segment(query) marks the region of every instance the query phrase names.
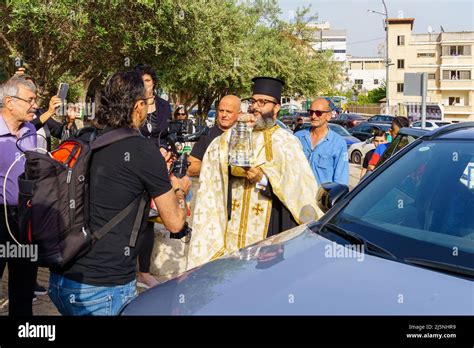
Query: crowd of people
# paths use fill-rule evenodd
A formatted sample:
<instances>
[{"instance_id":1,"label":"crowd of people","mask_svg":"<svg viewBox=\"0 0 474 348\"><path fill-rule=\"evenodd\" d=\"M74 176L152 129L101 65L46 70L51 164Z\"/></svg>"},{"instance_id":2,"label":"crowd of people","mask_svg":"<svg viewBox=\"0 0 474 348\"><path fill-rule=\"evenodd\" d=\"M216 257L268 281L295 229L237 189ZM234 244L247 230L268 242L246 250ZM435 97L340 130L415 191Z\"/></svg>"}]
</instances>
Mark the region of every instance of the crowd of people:
<instances>
[{"instance_id":1,"label":"crowd of people","mask_svg":"<svg viewBox=\"0 0 474 348\"><path fill-rule=\"evenodd\" d=\"M284 82L272 77L254 77L251 97L245 99L249 107L246 116L247 125L252 128L251 139L254 157L251 166L243 167L229 165L228 154L233 127L242 116L240 96L228 95L219 100L216 110L216 124L189 149L187 175L180 177L173 175L171 168L176 157L166 137L169 122L189 120L185 105L178 105L174 108L157 94L157 74L151 66L139 65L132 70L116 72L107 80L91 125L97 130L98 138L118 129L129 129L134 135L95 150L91 158L89 174L89 225L92 230L99 230L138 197L145 196L147 203L143 211L136 207L85 253L64 266L50 268L49 297L62 315L116 315L124 305L137 295L137 285L147 288L155 286L158 281L149 273L154 241L154 220L149 217L151 208L157 211L160 221L171 234L180 234L185 229L188 215L192 211L192 229L185 269L190 269L301 224L320 218L323 214L316 204L317 191L321 183L332 182L349 185L349 167L346 144L343 138L331 130L327 124L337 110L329 98L316 98L308 109L312 127L299 130L293 135L279 127L276 121L281 107L280 103ZM18 178L24 170L25 159L18 158L19 154L28 150L52 152L51 136L63 141L79 134L75 121L79 111L72 105L61 123L52 117L64 101L53 96L45 113L38 107L35 82L21 71L0 86L0 199L0 243L15 243L14 236L19 233L18 214ZM31 315L35 289L41 292L36 280L38 268L36 263L24 258L0 259L0 275L7 264L9 269L8 290L10 315ZM376 133L375 140L378 145L367 159L367 169L372 171L386 146L386 133ZM140 230L136 247L130 248L129 241L132 236L136 216L139 216ZM393 136L406 123L398 117L392 126ZM199 183L191 195L191 177ZM16 158L20 163L11 167Z\"/></svg>"}]
</instances>

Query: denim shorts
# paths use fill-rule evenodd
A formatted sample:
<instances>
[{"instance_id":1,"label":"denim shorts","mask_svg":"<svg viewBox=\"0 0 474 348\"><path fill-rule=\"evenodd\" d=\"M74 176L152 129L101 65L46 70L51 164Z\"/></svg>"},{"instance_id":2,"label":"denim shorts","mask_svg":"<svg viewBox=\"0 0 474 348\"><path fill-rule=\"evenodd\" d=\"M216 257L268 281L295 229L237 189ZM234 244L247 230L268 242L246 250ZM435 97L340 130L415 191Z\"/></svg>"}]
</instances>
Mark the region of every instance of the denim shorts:
<instances>
[{"instance_id":1,"label":"denim shorts","mask_svg":"<svg viewBox=\"0 0 474 348\"><path fill-rule=\"evenodd\" d=\"M58 310L63 315L82 316L86 315L105 316L117 315L124 306L137 296L136 280L124 285L114 286L97 286L80 283L67 278L61 275L51 272L50 274L49 289L48 293L50 298Z\"/></svg>"}]
</instances>

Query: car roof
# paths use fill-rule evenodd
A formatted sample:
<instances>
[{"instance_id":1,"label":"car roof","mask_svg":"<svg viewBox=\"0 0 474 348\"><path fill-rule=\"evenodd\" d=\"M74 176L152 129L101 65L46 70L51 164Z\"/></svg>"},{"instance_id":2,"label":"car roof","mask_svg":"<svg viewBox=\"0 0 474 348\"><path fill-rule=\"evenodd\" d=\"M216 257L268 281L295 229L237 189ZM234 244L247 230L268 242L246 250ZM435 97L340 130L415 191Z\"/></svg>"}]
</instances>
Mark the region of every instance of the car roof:
<instances>
[{"instance_id":1,"label":"car roof","mask_svg":"<svg viewBox=\"0 0 474 348\"><path fill-rule=\"evenodd\" d=\"M400 129L398 134L414 136L414 137L418 138L430 132L430 131L426 129L414 128L409 127L405 127Z\"/></svg>"},{"instance_id":2,"label":"car roof","mask_svg":"<svg viewBox=\"0 0 474 348\"><path fill-rule=\"evenodd\" d=\"M383 116L395 118L396 116L384 114L377 114L372 116L371 115L371 119L373 117L379 116Z\"/></svg>"},{"instance_id":3,"label":"car roof","mask_svg":"<svg viewBox=\"0 0 474 348\"><path fill-rule=\"evenodd\" d=\"M343 113L341 114L340 115L340 116L344 115L353 116L357 117L364 118L362 115L355 113Z\"/></svg>"},{"instance_id":4,"label":"car roof","mask_svg":"<svg viewBox=\"0 0 474 348\"><path fill-rule=\"evenodd\" d=\"M457 123L444 126L445 127L438 128L432 131L427 132L423 139L431 140L436 139L449 139L474 140L474 122L460 122L462 123Z\"/></svg>"},{"instance_id":5,"label":"car roof","mask_svg":"<svg viewBox=\"0 0 474 348\"><path fill-rule=\"evenodd\" d=\"M391 127L391 124L387 123L377 123L367 122L363 122L356 126L357 127L359 127L365 125L371 125L369 126L379 127L383 129L386 129Z\"/></svg>"}]
</instances>

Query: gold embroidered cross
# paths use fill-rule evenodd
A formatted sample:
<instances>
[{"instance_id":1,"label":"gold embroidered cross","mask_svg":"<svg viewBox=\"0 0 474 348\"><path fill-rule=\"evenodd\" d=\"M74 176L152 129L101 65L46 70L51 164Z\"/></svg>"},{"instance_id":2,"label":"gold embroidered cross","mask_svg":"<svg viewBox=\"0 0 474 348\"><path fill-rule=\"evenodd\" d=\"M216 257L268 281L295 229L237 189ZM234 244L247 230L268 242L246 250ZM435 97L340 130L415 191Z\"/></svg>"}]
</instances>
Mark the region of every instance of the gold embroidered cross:
<instances>
[{"instance_id":1,"label":"gold embroidered cross","mask_svg":"<svg viewBox=\"0 0 474 348\"><path fill-rule=\"evenodd\" d=\"M213 224L209 227L209 229L213 235L214 231L214 230L216 230L216 228Z\"/></svg>"},{"instance_id":2,"label":"gold embroidered cross","mask_svg":"<svg viewBox=\"0 0 474 348\"><path fill-rule=\"evenodd\" d=\"M232 209L233 211L240 207L240 203L235 199L233 199L232 202Z\"/></svg>"},{"instance_id":3,"label":"gold embroidered cross","mask_svg":"<svg viewBox=\"0 0 474 348\"><path fill-rule=\"evenodd\" d=\"M258 202L252 209L255 213L256 216L257 214L257 216L264 211L260 204Z\"/></svg>"},{"instance_id":4,"label":"gold embroidered cross","mask_svg":"<svg viewBox=\"0 0 474 348\"><path fill-rule=\"evenodd\" d=\"M199 221L200 219L200 215L201 217L202 213L198 208L194 214L198 219Z\"/></svg>"},{"instance_id":5,"label":"gold embroidered cross","mask_svg":"<svg viewBox=\"0 0 474 348\"><path fill-rule=\"evenodd\" d=\"M260 222L257 220L255 220L253 224L254 225L254 229L257 231L260 226Z\"/></svg>"}]
</instances>

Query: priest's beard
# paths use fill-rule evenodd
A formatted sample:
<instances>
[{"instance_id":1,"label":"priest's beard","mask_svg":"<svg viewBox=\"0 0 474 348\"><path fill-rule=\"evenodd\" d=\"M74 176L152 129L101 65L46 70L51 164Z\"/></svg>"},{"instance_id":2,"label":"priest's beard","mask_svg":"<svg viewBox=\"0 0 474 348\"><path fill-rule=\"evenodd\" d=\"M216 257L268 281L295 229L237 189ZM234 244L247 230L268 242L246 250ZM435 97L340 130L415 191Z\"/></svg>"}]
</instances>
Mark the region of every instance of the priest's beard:
<instances>
[{"instance_id":1,"label":"priest's beard","mask_svg":"<svg viewBox=\"0 0 474 348\"><path fill-rule=\"evenodd\" d=\"M273 110L269 112L261 113L261 117L257 119L256 124L255 122L254 130L259 131L266 129L272 128L275 124L275 120L273 118Z\"/></svg>"}]
</instances>

